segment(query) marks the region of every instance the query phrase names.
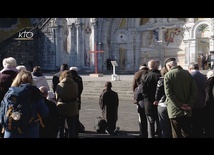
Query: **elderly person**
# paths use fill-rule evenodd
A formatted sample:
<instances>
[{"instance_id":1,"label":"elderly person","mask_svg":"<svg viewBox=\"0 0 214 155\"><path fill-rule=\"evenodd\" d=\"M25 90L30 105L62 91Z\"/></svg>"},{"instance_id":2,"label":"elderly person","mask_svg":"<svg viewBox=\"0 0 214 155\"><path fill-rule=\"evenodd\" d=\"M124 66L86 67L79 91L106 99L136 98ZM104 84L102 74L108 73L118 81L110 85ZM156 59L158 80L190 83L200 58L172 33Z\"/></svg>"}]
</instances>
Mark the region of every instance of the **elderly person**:
<instances>
[{"instance_id":1,"label":"elderly person","mask_svg":"<svg viewBox=\"0 0 214 155\"><path fill-rule=\"evenodd\" d=\"M5 94L8 90L12 83L18 72L18 70L16 68L17 64L16 60L12 57L6 57L8 58L4 58L2 63L3 67L3 68L0 72L0 100L1 102ZM0 137L4 136L1 133L0 132ZM0 126L0 131L1 129L1 124Z\"/></svg>"},{"instance_id":2,"label":"elderly person","mask_svg":"<svg viewBox=\"0 0 214 155\"><path fill-rule=\"evenodd\" d=\"M177 65L177 62L175 58L168 58L165 62L165 68L166 66L168 71L165 75L164 80L164 89L166 97L166 101L167 109L171 125L172 131L172 137L175 138L190 138L191 134L191 121L192 107L195 105L195 101L197 96L197 88L193 78L190 73L186 70L185 70L179 65Z\"/></svg>"},{"instance_id":3,"label":"elderly person","mask_svg":"<svg viewBox=\"0 0 214 155\"><path fill-rule=\"evenodd\" d=\"M159 66L158 65L156 60L153 59L148 62L148 66L149 70L142 80L142 91L144 98L145 113L147 118L148 126L148 138L155 138L156 134L159 138L162 136L159 124L159 120L158 115L157 106L153 104L155 100L155 97L157 85L158 81L161 76L160 72L158 69Z\"/></svg>"}]
</instances>

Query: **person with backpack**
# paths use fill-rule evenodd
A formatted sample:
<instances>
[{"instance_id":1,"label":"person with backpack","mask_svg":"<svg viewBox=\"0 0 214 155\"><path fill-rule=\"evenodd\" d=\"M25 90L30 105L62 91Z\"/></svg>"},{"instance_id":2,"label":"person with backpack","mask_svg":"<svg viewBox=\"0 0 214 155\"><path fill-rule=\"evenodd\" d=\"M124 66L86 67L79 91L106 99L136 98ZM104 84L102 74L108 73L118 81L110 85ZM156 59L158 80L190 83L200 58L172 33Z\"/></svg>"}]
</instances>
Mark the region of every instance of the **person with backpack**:
<instances>
[{"instance_id":1,"label":"person with backpack","mask_svg":"<svg viewBox=\"0 0 214 155\"><path fill-rule=\"evenodd\" d=\"M2 123L4 131L4 138L39 138L39 124L44 125L43 123L43 119L48 116L49 112L48 108L45 103L43 98L42 97L39 89L34 85L32 77L31 72L26 70L21 70L17 75L13 82L11 86L5 95L1 103L0 112L0 122Z\"/></svg>"}]
</instances>

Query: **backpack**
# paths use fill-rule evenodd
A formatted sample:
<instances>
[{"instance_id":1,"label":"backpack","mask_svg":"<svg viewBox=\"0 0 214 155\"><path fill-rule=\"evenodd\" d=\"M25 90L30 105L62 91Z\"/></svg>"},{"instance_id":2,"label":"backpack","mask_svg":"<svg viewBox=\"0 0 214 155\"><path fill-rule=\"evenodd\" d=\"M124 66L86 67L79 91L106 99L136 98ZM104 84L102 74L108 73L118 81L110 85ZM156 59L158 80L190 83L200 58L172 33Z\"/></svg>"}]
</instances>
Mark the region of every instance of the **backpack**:
<instances>
[{"instance_id":1,"label":"backpack","mask_svg":"<svg viewBox=\"0 0 214 155\"><path fill-rule=\"evenodd\" d=\"M3 111L2 109L0 110L5 112L1 115L2 123L4 130L11 131L17 131L21 134L23 132L36 122L38 121L39 115L37 118L37 114L33 111L33 105L35 101L36 100L32 98L35 98L36 94L31 92L32 86L29 84L22 84L21 86L17 87L10 87L1 103L1 108L3 108Z\"/></svg>"},{"instance_id":2,"label":"backpack","mask_svg":"<svg viewBox=\"0 0 214 155\"><path fill-rule=\"evenodd\" d=\"M78 129L79 133L85 133L85 127L79 120Z\"/></svg>"},{"instance_id":3,"label":"backpack","mask_svg":"<svg viewBox=\"0 0 214 155\"><path fill-rule=\"evenodd\" d=\"M141 101L145 98L144 97L142 93L142 84L137 84L139 85L135 88L134 95L134 102L135 100L134 104L137 104L137 102Z\"/></svg>"},{"instance_id":4,"label":"backpack","mask_svg":"<svg viewBox=\"0 0 214 155\"><path fill-rule=\"evenodd\" d=\"M105 130L107 126L107 122L105 121L106 120L101 117L96 117L96 120L94 128L98 133L105 133Z\"/></svg>"}]
</instances>

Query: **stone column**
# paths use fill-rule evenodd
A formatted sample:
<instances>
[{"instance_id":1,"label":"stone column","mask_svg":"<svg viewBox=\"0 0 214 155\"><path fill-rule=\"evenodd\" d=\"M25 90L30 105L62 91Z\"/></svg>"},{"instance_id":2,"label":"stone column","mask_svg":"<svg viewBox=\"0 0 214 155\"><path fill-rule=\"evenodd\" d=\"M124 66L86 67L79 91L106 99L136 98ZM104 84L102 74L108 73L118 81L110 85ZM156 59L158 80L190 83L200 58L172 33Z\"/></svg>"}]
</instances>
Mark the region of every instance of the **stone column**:
<instances>
[{"instance_id":1,"label":"stone column","mask_svg":"<svg viewBox=\"0 0 214 155\"><path fill-rule=\"evenodd\" d=\"M90 18L91 30L91 35L90 40L91 46L90 44L91 48L90 46L91 49L89 50L94 51L95 49L96 45L96 41L95 37L96 39L95 35L96 37L95 32L96 26L96 22L95 18ZM94 68L94 64L95 66L94 61L95 63L94 57L94 53L91 53L90 56L91 60L90 60L92 64L91 66Z\"/></svg>"},{"instance_id":2,"label":"stone column","mask_svg":"<svg viewBox=\"0 0 214 155\"><path fill-rule=\"evenodd\" d=\"M77 64L79 61L79 44L80 46L79 38L80 36L79 35L80 31L79 33L80 26L80 22L78 18L77 17L75 22L76 32L76 51L74 55L74 59L75 63L74 61L75 66L79 66Z\"/></svg>"}]
</instances>

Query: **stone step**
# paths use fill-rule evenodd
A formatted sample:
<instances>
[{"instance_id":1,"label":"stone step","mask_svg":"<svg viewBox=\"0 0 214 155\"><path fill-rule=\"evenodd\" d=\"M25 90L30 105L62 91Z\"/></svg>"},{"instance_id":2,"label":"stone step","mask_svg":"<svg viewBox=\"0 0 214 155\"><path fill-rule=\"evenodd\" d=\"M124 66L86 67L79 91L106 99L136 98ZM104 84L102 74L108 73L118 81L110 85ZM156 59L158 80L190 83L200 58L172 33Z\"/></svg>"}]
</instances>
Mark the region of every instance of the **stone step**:
<instances>
[{"instance_id":1,"label":"stone step","mask_svg":"<svg viewBox=\"0 0 214 155\"><path fill-rule=\"evenodd\" d=\"M85 99L94 99L98 100L101 93L105 86L106 81L110 81L112 82L112 90L116 91L118 94L120 100L130 101L131 102L133 101L132 82L132 76L121 76L121 80L113 81L111 81L111 77L110 75L104 75L104 77L93 78L89 76L85 75L82 75L83 81L83 91L81 97ZM46 75L47 80L50 87L51 89L52 81L52 75Z\"/></svg>"},{"instance_id":2,"label":"stone step","mask_svg":"<svg viewBox=\"0 0 214 155\"><path fill-rule=\"evenodd\" d=\"M83 84L84 88L81 96L84 98L91 98L98 99L102 91L105 87L104 86L106 81L83 81ZM116 91L118 94L120 100L133 100L132 84L131 81L111 81L112 83L112 90Z\"/></svg>"}]
</instances>

